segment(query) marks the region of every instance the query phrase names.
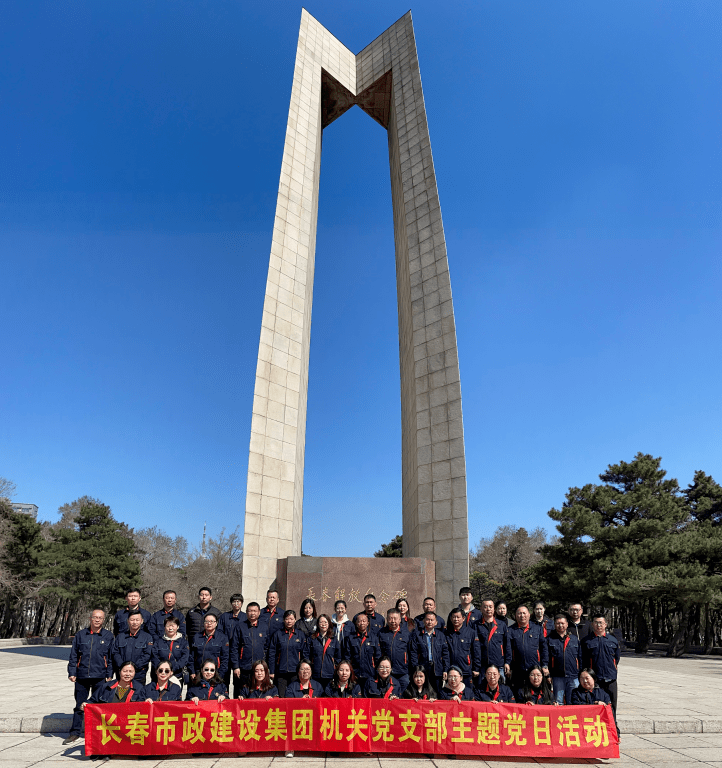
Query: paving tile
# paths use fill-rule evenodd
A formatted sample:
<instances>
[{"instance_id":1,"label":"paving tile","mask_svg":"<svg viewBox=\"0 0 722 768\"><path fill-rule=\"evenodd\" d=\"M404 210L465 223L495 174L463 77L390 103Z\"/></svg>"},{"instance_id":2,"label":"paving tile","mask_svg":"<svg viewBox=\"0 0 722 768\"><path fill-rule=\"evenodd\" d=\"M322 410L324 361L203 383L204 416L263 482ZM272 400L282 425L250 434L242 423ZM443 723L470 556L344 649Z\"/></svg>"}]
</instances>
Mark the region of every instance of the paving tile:
<instances>
[{"instance_id":1,"label":"paving tile","mask_svg":"<svg viewBox=\"0 0 722 768\"><path fill-rule=\"evenodd\" d=\"M622 746L619 752L645 763L673 761L682 762L696 762L696 758L688 758L677 751L663 748L633 749L628 750Z\"/></svg>"},{"instance_id":2,"label":"paving tile","mask_svg":"<svg viewBox=\"0 0 722 768\"><path fill-rule=\"evenodd\" d=\"M703 746L697 746L695 747L687 747L679 749L675 749L675 751L687 757L691 757L700 761L707 762L715 760L722 760L722 748L715 746L701 747Z\"/></svg>"}]
</instances>

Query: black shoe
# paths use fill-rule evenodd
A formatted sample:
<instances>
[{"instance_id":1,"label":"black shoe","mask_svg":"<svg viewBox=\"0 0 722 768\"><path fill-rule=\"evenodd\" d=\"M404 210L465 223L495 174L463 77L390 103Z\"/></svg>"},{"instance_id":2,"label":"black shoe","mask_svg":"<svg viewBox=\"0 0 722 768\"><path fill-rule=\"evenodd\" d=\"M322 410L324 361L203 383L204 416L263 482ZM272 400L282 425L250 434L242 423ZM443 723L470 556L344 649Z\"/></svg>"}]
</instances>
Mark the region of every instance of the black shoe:
<instances>
[{"instance_id":1,"label":"black shoe","mask_svg":"<svg viewBox=\"0 0 722 768\"><path fill-rule=\"evenodd\" d=\"M68 745L73 743L79 739L81 735L77 734L72 734L72 733L67 736L62 743L62 745Z\"/></svg>"}]
</instances>

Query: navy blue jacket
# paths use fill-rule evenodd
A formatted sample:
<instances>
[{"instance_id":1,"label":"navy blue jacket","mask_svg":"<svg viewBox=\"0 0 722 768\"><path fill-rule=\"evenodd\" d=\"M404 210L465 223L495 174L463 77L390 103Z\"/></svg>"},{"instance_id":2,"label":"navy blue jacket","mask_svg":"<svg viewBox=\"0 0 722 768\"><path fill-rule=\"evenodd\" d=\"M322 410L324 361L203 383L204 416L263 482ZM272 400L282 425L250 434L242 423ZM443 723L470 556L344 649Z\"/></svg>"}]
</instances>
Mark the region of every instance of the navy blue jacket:
<instances>
[{"instance_id":1,"label":"navy blue jacket","mask_svg":"<svg viewBox=\"0 0 722 768\"><path fill-rule=\"evenodd\" d=\"M218 629L224 633L229 639L233 637L241 622L247 619L246 613L242 611L239 612L238 616L234 617L232 611L228 611L222 614L218 622Z\"/></svg>"},{"instance_id":2,"label":"navy blue jacket","mask_svg":"<svg viewBox=\"0 0 722 768\"><path fill-rule=\"evenodd\" d=\"M204 611L199 604L187 611L186 618L186 635L190 640L200 633L204 633L204 621L206 616L210 614L216 617L218 622L222 614L220 610L211 604Z\"/></svg>"},{"instance_id":3,"label":"navy blue jacket","mask_svg":"<svg viewBox=\"0 0 722 768\"><path fill-rule=\"evenodd\" d=\"M357 678L366 679L374 677L376 673L375 667L382 654L379 643L378 634L368 632L363 637L355 631L345 639L345 646L342 652L343 659L349 660Z\"/></svg>"},{"instance_id":4,"label":"navy blue jacket","mask_svg":"<svg viewBox=\"0 0 722 768\"><path fill-rule=\"evenodd\" d=\"M544 704L543 697L543 689L541 688L536 690L530 689L530 694L529 699L525 697L523 688L518 688L516 695L516 702L522 704L531 702L536 705L540 704ZM546 703L553 704L553 694L551 694L552 699Z\"/></svg>"},{"instance_id":5,"label":"navy blue jacket","mask_svg":"<svg viewBox=\"0 0 722 768\"><path fill-rule=\"evenodd\" d=\"M113 676L112 659L112 647L114 640L113 634L108 630L102 628L96 633L87 628L79 631L75 636L71 648L67 669L69 677L73 676L79 679L90 678L109 678Z\"/></svg>"},{"instance_id":6,"label":"navy blue jacket","mask_svg":"<svg viewBox=\"0 0 722 768\"><path fill-rule=\"evenodd\" d=\"M354 626L355 628L355 618L363 612L367 617L369 622L368 633L374 632L378 633L385 625L385 619L380 613L376 612L369 614L363 611L353 617Z\"/></svg>"},{"instance_id":7,"label":"navy blue jacket","mask_svg":"<svg viewBox=\"0 0 722 768\"><path fill-rule=\"evenodd\" d=\"M183 636L178 635L172 640L168 640L163 637L154 639L151 657L153 667L156 668L164 661L168 661L174 674L181 672L188 664L190 656L190 648L187 639Z\"/></svg>"},{"instance_id":8,"label":"navy blue jacket","mask_svg":"<svg viewBox=\"0 0 722 768\"><path fill-rule=\"evenodd\" d=\"M177 619L179 623L178 633L186 636L186 619L180 610L174 608L170 611L162 609L154 613L146 623L144 629L155 638L161 638L165 633L165 629L164 622L167 617L171 615Z\"/></svg>"},{"instance_id":9,"label":"navy blue jacket","mask_svg":"<svg viewBox=\"0 0 722 768\"><path fill-rule=\"evenodd\" d=\"M258 624L263 623L267 625L267 631L271 637L278 631L284 631L283 613L285 612L277 607L272 614L267 605L261 611Z\"/></svg>"},{"instance_id":10,"label":"navy blue jacket","mask_svg":"<svg viewBox=\"0 0 722 768\"><path fill-rule=\"evenodd\" d=\"M88 699L88 703L94 704L101 703L120 703L118 702L113 702L115 691L119 684L118 679L107 682L105 681L96 686L92 696ZM134 680L130 685L130 690L125 699L124 703L144 700L143 694L144 688L139 686Z\"/></svg>"},{"instance_id":11,"label":"navy blue jacket","mask_svg":"<svg viewBox=\"0 0 722 768\"><path fill-rule=\"evenodd\" d=\"M554 631L554 624L553 620L545 616L541 622L536 620L533 616L530 618L530 622L540 628L544 637L548 637L551 632Z\"/></svg>"},{"instance_id":12,"label":"navy blue jacket","mask_svg":"<svg viewBox=\"0 0 722 768\"><path fill-rule=\"evenodd\" d=\"M312 669L312 678L316 680L329 679L333 677L336 667L342 659L342 650L340 645L334 636L330 641L327 648L324 650L328 638L313 636L307 640L307 657L311 661Z\"/></svg>"},{"instance_id":13,"label":"navy blue jacket","mask_svg":"<svg viewBox=\"0 0 722 768\"><path fill-rule=\"evenodd\" d=\"M190 701L192 698L196 697L200 700L206 701L211 700L217 700L218 696L228 697L228 692L224 682L210 683L206 680L201 680L199 684L189 687L186 696L186 701Z\"/></svg>"},{"instance_id":14,"label":"navy blue jacket","mask_svg":"<svg viewBox=\"0 0 722 768\"><path fill-rule=\"evenodd\" d=\"M253 626L247 619L241 622L231 640L230 650L231 668L236 669L250 670L254 661L266 660L270 641L267 624L261 624L260 620Z\"/></svg>"},{"instance_id":15,"label":"navy blue jacket","mask_svg":"<svg viewBox=\"0 0 722 768\"><path fill-rule=\"evenodd\" d=\"M424 631L425 628L424 623L424 618L425 614L422 613L413 618L419 631ZM435 629L438 631L444 631L446 627L446 623L444 619L436 613L437 623Z\"/></svg>"},{"instance_id":16,"label":"navy blue jacket","mask_svg":"<svg viewBox=\"0 0 722 768\"><path fill-rule=\"evenodd\" d=\"M128 616L130 608L126 607L118 610L114 616L113 629L113 634L117 637L120 633L128 631ZM136 609L140 611L144 623L141 628L150 634L148 631L148 627L151 617L150 612L143 608L139 607Z\"/></svg>"},{"instance_id":17,"label":"navy blue jacket","mask_svg":"<svg viewBox=\"0 0 722 768\"><path fill-rule=\"evenodd\" d=\"M514 674L520 675L528 671L533 665L539 664L544 668L548 663L548 649L542 633L539 627L530 623L524 630L517 623L507 629L510 636L511 652L511 664Z\"/></svg>"},{"instance_id":18,"label":"navy blue jacket","mask_svg":"<svg viewBox=\"0 0 722 768\"><path fill-rule=\"evenodd\" d=\"M216 665L216 671L219 677L223 677L229 667L229 641L226 635L216 629L213 635L207 636L203 633L198 633L193 639L188 665L189 671L194 674L199 672L206 660L213 660Z\"/></svg>"},{"instance_id":19,"label":"navy blue jacket","mask_svg":"<svg viewBox=\"0 0 722 768\"><path fill-rule=\"evenodd\" d=\"M114 640L112 652L114 669L119 670L122 664L127 661L132 661L136 667L136 678L144 677L147 671L153 647L153 638L141 628L134 637L126 632L122 632Z\"/></svg>"},{"instance_id":20,"label":"navy blue jacket","mask_svg":"<svg viewBox=\"0 0 722 768\"><path fill-rule=\"evenodd\" d=\"M243 699L266 699L267 697L278 698L279 694L277 687L273 685L267 690L263 691L255 687L251 688L244 686L241 691L240 696Z\"/></svg>"},{"instance_id":21,"label":"navy blue jacket","mask_svg":"<svg viewBox=\"0 0 722 768\"><path fill-rule=\"evenodd\" d=\"M490 702L494 701L502 703L515 703L515 698L511 689L503 684L499 683L496 690L492 693L486 680L484 680L482 684L478 686L476 692L477 696L477 700L481 701Z\"/></svg>"},{"instance_id":22,"label":"navy blue jacket","mask_svg":"<svg viewBox=\"0 0 722 768\"><path fill-rule=\"evenodd\" d=\"M476 700L476 695L472 685L465 685L464 690L459 698L464 701L472 701ZM444 685L439 692L439 700L452 700L453 696L457 695Z\"/></svg>"},{"instance_id":23,"label":"navy blue jacket","mask_svg":"<svg viewBox=\"0 0 722 768\"><path fill-rule=\"evenodd\" d=\"M415 633L411 638L409 652L409 665L412 669L418 665L424 666L427 676L441 677L443 673L448 671L450 664L450 656L446 636L442 631L435 629L431 635L431 658L429 657L426 633L420 631Z\"/></svg>"},{"instance_id":24,"label":"navy blue jacket","mask_svg":"<svg viewBox=\"0 0 722 768\"><path fill-rule=\"evenodd\" d=\"M293 629L289 632L285 630L275 632L272 636L269 648L269 657L268 661L270 673L274 675L277 671L282 674L295 673L299 663L307 654L306 638L304 634Z\"/></svg>"},{"instance_id":25,"label":"navy blue jacket","mask_svg":"<svg viewBox=\"0 0 722 768\"><path fill-rule=\"evenodd\" d=\"M411 636L407 628L402 625L394 634L387 626L379 631L378 636L382 656L388 656L392 664L391 676L398 677L408 675L409 663L409 645Z\"/></svg>"},{"instance_id":26,"label":"navy blue jacket","mask_svg":"<svg viewBox=\"0 0 722 768\"><path fill-rule=\"evenodd\" d=\"M346 638L352 634L356 633L356 628L352 620L349 619L343 623L341 634L341 647L343 648ZM332 625L336 634L337 638L339 633L338 625L335 621L335 617L332 617Z\"/></svg>"},{"instance_id":27,"label":"navy blue jacket","mask_svg":"<svg viewBox=\"0 0 722 768\"><path fill-rule=\"evenodd\" d=\"M601 636L592 633L582 640L582 651L583 667L593 669L600 680L615 680L617 676L617 666L621 657L621 649L617 638L609 632Z\"/></svg>"},{"instance_id":28,"label":"navy blue jacket","mask_svg":"<svg viewBox=\"0 0 722 768\"><path fill-rule=\"evenodd\" d=\"M563 677L574 678L578 677L582 662L581 646L575 635L568 635L561 637L555 630L546 637L549 659L549 669L551 676L559 678Z\"/></svg>"},{"instance_id":29,"label":"navy blue jacket","mask_svg":"<svg viewBox=\"0 0 722 768\"><path fill-rule=\"evenodd\" d=\"M310 680L308 685L310 690L302 690L298 678L287 685L285 694L285 698L304 698L307 694L311 698L321 698L323 695L323 690L320 683L313 679Z\"/></svg>"},{"instance_id":30,"label":"navy blue jacket","mask_svg":"<svg viewBox=\"0 0 722 768\"><path fill-rule=\"evenodd\" d=\"M593 692L586 691L580 687L576 688L572 691L571 700L571 705L588 705L597 704L601 701L605 704L611 705L611 700L608 694L601 688L595 685Z\"/></svg>"},{"instance_id":31,"label":"navy blue jacket","mask_svg":"<svg viewBox=\"0 0 722 768\"><path fill-rule=\"evenodd\" d=\"M487 668L492 665L497 666L503 673L505 664L511 664L512 655L510 634L508 624L495 618L490 629L482 619L477 624L477 634L480 644L480 670L482 677Z\"/></svg>"},{"instance_id":32,"label":"navy blue jacket","mask_svg":"<svg viewBox=\"0 0 722 768\"><path fill-rule=\"evenodd\" d=\"M353 686L349 682L342 693L331 681L326 687L323 695L327 698L362 698L363 694L359 685L354 683Z\"/></svg>"},{"instance_id":33,"label":"navy blue jacket","mask_svg":"<svg viewBox=\"0 0 722 768\"><path fill-rule=\"evenodd\" d=\"M138 697L145 702L149 698L153 701L182 701L182 690L178 684L169 681L166 690L162 692L159 689L158 683L154 682L148 683L143 690L142 695Z\"/></svg>"},{"instance_id":34,"label":"navy blue jacket","mask_svg":"<svg viewBox=\"0 0 722 768\"><path fill-rule=\"evenodd\" d=\"M449 655L449 666L455 665L460 669L463 675L470 676L473 671L479 671L481 664L481 645L477 633L471 628L463 624L458 632L451 626L447 627L445 634Z\"/></svg>"},{"instance_id":35,"label":"navy blue jacket","mask_svg":"<svg viewBox=\"0 0 722 768\"><path fill-rule=\"evenodd\" d=\"M364 698L380 698L378 699L389 698L393 695L400 698L403 692L398 681L392 675L387 679L390 681L388 687L380 685L380 679L377 677L371 677L366 681L364 693ZM391 689L389 693L389 688Z\"/></svg>"},{"instance_id":36,"label":"navy blue jacket","mask_svg":"<svg viewBox=\"0 0 722 768\"><path fill-rule=\"evenodd\" d=\"M466 614L463 609L460 604L458 607L461 609L464 616L464 623L476 631L477 623L483 621L483 614L479 609L473 608Z\"/></svg>"}]
</instances>

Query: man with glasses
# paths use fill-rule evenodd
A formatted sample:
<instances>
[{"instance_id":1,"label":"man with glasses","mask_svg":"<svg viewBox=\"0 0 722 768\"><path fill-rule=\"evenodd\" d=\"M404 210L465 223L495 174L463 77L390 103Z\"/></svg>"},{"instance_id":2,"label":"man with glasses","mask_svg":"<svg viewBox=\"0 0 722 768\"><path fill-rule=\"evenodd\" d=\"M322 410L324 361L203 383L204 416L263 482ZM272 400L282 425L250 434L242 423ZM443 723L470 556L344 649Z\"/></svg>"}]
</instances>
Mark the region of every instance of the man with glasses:
<instances>
[{"instance_id":1,"label":"man with glasses","mask_svg":"<svg viewBox=\"0 0 722 768\"><path fill-rule=\"evenodd\" d=\"M607 622L604 613L596 613L592 619L592 633L586 636L582 641L582 663L584 668L591 668L596 672L599 686L606 691L611 700L613 710L616 718L617 694L617 669L621 656L621 647L616 637L612 634L607 632Z\"/></svg>"}]
</instances>

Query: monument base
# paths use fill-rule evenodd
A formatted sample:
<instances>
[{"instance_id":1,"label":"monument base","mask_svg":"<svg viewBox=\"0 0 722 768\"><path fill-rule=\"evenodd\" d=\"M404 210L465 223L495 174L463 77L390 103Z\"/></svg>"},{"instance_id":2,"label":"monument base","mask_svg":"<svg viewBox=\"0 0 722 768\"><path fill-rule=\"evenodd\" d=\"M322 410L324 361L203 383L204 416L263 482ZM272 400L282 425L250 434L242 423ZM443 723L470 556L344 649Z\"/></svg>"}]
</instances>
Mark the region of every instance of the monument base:
<instances>
[{"instance_id":1,"label":"monument base","mask_svg":"<svg viewBox=\"0 0 722 768\"><path fill-rule=\"evenodd\" d=\"M277 572L276 587L279 592L281 606L299 611L302 601L308 597L314 599L318 613L333 614L335 601L342 598L347 604L347 612L350 618L363 609L363 598L368 593L374 594L377 601L377 610L383 614L390 608L394 607L398 598L403 597L408 600L412 616L421 613L424 598L428 596L435 597L435 561L424 558L361 558L293 556L277 560Z\"/></svg>"}]
</instances>

